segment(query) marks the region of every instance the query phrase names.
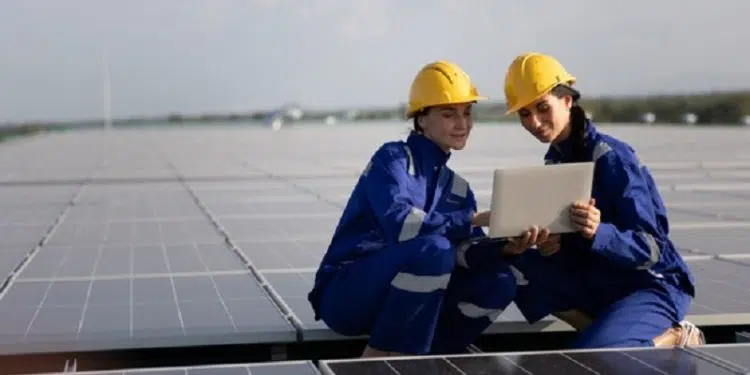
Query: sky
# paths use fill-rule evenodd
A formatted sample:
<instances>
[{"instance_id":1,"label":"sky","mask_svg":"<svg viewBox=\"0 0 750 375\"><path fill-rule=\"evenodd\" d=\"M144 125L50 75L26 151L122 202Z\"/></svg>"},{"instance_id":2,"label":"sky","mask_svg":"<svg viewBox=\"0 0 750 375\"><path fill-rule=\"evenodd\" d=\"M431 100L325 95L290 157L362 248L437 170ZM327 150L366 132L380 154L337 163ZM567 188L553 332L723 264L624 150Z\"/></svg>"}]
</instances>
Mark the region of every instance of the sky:
<instances>
[{"instance_id":1,"label":"sky","mask_svg":"<svg viewBox=\"0 0 750 375\"><path fill-rule=\"evenodd\" d=\"M521 52L536 51L554 55L574 74L584 95L645 94L750 88L750 28L747 19L750 9L749 0L626 0L531 0L521 1L475 0L1 0L0 5L0 122L101 117L104 112L104 61L108 62L113 117L270 109L295 100L305 108L350 108L399 105L407 100L410 81L422 65L437 59L451 60L466 70L482 94L502 103L504 75L511 60Z\"/></svg>"}]
</instances>

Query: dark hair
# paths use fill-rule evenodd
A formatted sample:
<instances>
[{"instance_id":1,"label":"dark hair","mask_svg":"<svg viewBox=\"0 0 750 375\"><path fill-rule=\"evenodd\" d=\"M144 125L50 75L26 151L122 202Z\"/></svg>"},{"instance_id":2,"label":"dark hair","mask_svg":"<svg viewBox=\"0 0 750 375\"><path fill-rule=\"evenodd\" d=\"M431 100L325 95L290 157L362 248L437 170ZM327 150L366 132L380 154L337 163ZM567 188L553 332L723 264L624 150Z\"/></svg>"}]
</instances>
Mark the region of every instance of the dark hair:
<instances>
[{"instance_id":1,"label":"dark hair","mask_svg":"<svg viewBox=\"0 0 750 375\"><path fill-rule=\"evenodd\" d=\"M550 93L559 98L570 95L573 99L573 104L570 111L570 124L571 128L569 137L571 137L572 153L570 162L581 162L586 161L587 157L585 137L587 122L586 111L579 105L578 101L581 95L578 91L567 85L557 85Z\"/></svg>"},{"instance_id":2,"label":"dark hair","mask_svg":"<svg viewBox=\"0 0 750 375\"><path fill-rule=\"evenodd\" d=\"M426 108L414 113L413 118L413 130L411 131L418 133L422 133L423 129L419 123L419 118L420 118L425 115L428 110L428 108Z\"/></svg>"}]
</instances>

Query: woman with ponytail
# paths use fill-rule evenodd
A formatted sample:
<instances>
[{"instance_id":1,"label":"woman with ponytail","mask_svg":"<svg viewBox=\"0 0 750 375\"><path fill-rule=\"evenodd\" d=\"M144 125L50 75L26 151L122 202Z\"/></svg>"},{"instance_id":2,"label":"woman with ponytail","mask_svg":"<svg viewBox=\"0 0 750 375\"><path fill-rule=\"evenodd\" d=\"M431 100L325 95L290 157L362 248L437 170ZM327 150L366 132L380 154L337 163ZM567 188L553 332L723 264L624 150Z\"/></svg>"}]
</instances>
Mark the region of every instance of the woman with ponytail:
<instances>
[{"instance_id":1,"label":"woman with ponytail","mask_svg":"<svg viewBox=\"0 0 750 375\"><path fill-rule=\"evenodd\" d=\"M545 164L580 162L595 162L595 171L592 198L589 202L574 202L571 207L571 219L577 229L576 233L548 237L547 241L516 256L511 262L524 274L528 284L518 287L515 302L529 322L533 323L551 314L569 323L580 332L573 347L580 348L699 345L704 343L703 335L693 324L684 320L695 293L694 278L669 237L669 227L666 209L651 174L640 162L633 148L623 141L598 131L579 104L580 94L573 86L576 80L554 57L537 53L519 55L511 64L505 78L505 93L509 114L517 114L524 128L541 142L551 144L545 156Z\"/></svg>"}]
</instances>

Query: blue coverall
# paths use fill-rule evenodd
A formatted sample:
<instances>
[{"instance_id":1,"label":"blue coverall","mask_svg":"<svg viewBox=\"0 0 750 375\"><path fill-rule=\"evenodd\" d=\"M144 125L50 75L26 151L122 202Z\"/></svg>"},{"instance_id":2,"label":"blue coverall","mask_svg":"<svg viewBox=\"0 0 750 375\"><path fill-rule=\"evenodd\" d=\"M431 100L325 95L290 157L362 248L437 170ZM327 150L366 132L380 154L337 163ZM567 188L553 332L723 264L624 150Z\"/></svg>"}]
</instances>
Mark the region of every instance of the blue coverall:
<instances>
[{"instance_id":1,"label":"blue coverall","mask_svg":"<svg viewBox=\"0 0 750 375\"><path fill-rule=\"evenodd\" d=\"M601 214L601 222L593 240L587 240L578 233L562 234L560 250L556 254L546 257L532 249L507 261L517 267L529 283L518 287L515 302L528 321L532 323L554 312L577 309L593 319L593 323L580 334L573 347L581 348L653 346L653 339L671 327L675 327L684 317L695 294L694 279L688 267L669 238L669 226L666 209L650 172L639 161L632 147L614 137L598 132L594 124L588 121L585 130L585 137L588 160L596 162L592 195ZM572 147L570 138L550 147L545 157L545 164L565 163L571 161Z\"/></svg>"},{"instance_id":2,"label":"blue coverall","mask_svg":"<svg viewBox=\"0 0 750 375\"><path fill-rule=\"evenodd\" d=\"M516 288L516 280L509 266L503 260L499 244L469 246L471 240L485 235L480 226L472 228L472 215L477 206L474 194L466 180L445 165L450 155L420 133L412 132L405 141L387 142L375 152L356 184L317 272L313 289L308 297L318 320L322 319L333 331L343 335L369 334L369 345L375 349L409 354L446 353L462 352L485 330L512 301Z\"/></svg>"}]
</instances>

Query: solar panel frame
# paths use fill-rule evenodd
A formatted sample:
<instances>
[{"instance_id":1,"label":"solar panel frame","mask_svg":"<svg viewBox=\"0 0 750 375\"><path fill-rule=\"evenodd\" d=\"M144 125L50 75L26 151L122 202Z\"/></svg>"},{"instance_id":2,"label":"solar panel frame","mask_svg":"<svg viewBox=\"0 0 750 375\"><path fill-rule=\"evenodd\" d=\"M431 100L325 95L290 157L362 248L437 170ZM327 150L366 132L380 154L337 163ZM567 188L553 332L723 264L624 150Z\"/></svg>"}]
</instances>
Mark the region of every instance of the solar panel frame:
<instances>
[{"instance_id":1,"label":"solar panel frame","mask_svg":"<svg viewBox=\"0 0 750 375\"><path fill-rule=\"evenodd\" d=\"M167 367L139 368L119 370L95 371L76 371L75 374L88 375L320 375L318 368L310 361L285 361L281 362L253 363L206 365L179 367ZM70 372L56 372L52 373L41 373L36 375L57 375L70 374Z\"/></svg>"},{"instance_id":2,"label":"solar panel frame","mask_svg":"<svg viewBox=\"0 0 750 375\"><path fill-rule=\"evenodd\" d=\"M699 374L745 374L744 369L724 360L679 348L621 348L539 351L469 354L412 356L381 358L377 359L369 358L337 359L320 360L319 369L323 375L342 375L375 373L384 375L391 374L409 375L416 373L429 373L460 374L473 373L480 370L489 373L532 373L599 374L625 374L640 373L646 369L663 373L674 373L676 365L682 365L678 372L684 371ZM625 361L613 365L612 361L616 358Z\"/></svg>"},{"instance_id":3,"label":"solar panel frame","mask_svg":"<svg viewBox=\"0 0 750 375\"><path fill-rule=\"evenodd\" d=\"M748 343L720 344L708 345L697 347L687 348L692 354L721 363L728 367L737 369L746 374L750 372L750 356L747 355L750 353L750 342Z\"/></svg>"}]
</instances>

